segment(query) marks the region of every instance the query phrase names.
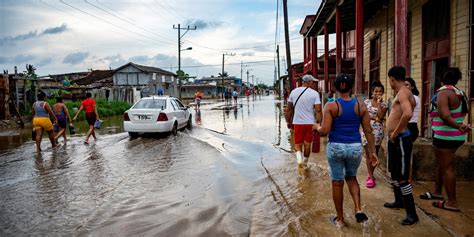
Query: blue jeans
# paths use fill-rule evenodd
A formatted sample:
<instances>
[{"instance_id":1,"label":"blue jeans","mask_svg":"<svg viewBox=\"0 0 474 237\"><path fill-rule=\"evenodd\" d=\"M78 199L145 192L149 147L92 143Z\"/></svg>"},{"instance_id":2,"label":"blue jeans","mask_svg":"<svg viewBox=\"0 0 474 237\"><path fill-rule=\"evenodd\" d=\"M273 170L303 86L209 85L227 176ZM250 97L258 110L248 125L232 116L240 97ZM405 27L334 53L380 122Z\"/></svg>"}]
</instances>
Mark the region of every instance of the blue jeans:
<instances>
[{"instance_id":1,"label":"blue jeans","mask_svg":"<svg viewBox=\"0 0 474 237\"><path fill-rule=\"evenodd\" d=\"M358 168L361 162L362 154L362 147L361 143L336 143L330 142L327 144L326 155L327 159L330 169L330 173L332 181L338 181L346 179L344 178L354 177L356 176Z\"/></svg>"}]
</instances>

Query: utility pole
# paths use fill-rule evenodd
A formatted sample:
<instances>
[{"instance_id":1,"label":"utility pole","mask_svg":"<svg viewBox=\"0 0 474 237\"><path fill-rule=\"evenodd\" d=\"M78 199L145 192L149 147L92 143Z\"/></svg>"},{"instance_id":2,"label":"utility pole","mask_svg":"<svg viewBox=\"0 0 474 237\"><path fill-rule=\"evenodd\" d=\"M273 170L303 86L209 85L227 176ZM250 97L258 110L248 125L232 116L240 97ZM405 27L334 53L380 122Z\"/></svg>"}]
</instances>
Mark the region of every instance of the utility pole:
<instances>
[{"instance_id":1,"label":"utility pole","mask_svg":"<svg viewBox=\"0 0 474 237\"><path fill-rule=\"evenodd\" d=\"M177 29L178 31L178 72L181 72L181 51L187 50L191 50L192 48L193 47L189 47L183 50L181 50L181 40L184 35L190 30L196 30L197 28L195 25L194 28L190 28L189 24L187 27L188 28L181 28L179 23L177 28L174 24L173 26L173 29ZM182 99L181 94L182 80L181 76L178 75L179 87L178 89L179 93L179 99ZM181 29L186 30L182 36L181 34Z\"/></svg>"},{"instance_id":2,"label":"utility pole","mask_svg":"<svg viewBox=\"0 0 474 237\"><path fill-rule=\"evenodd\" d=\"M224 100L224 88L225 90L224 81L224 68L225 56L235 56L235 53L226 53L222 54L222 72L221 76L222 88L222 100Z\"/></svg>"},{"instance_id":3,"label":"utility pole","mask_svg":"<svg viewBox=\"0 0 474 237\"><path fill-rule=\"evenodd\" d=\"M279 45L277 45L277 51L276 49L277 57L277 72L278 84L280 88L279 93L279 98L281 101L281 96L283 89L282 85L281 87L280 78L280 66L279 49Z\"/></svg>"},{"instance_id":4,"label":"utility pole","mask_svg":"<svg viewBox=\"0 0 474 237\"><path fill-rule=\"evenodd\" d=\"M289 37L288 20L287 0L283 0L284 21L285 39L286 50L287 66L288 76L290 80L290 90L294 90L291 66L291 54Z\"/></svg>"}]
</instances>

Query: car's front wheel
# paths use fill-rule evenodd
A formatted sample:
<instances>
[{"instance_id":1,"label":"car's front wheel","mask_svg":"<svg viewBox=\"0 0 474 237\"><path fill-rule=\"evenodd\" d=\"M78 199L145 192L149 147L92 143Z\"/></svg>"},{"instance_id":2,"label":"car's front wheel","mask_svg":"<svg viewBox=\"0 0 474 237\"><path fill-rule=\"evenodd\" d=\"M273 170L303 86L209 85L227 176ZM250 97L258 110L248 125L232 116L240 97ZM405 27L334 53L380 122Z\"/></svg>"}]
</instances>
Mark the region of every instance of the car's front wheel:
<instances>
[{"instance_id":1,"label":"car's front wheel","mask_svg":"<svg viewBox=\"0 0 474 237\"><path fill-rule=\"evenodd\" d=\"M175 122L172 129L171 133L175 136L177 135L178 127L176 122Z\"/></svg>"}]
</instances>

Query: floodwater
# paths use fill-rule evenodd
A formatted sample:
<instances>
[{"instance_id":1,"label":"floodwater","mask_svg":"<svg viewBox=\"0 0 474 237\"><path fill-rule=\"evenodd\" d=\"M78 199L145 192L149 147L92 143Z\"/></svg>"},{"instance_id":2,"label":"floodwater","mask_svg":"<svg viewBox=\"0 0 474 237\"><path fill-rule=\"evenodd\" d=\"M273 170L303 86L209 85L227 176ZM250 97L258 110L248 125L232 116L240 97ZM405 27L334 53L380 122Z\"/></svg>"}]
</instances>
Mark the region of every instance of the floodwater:
<instances>
[{"instance_id":1,"label":"floodwater","mask_svg":"<svg viewBox=\"0 0 474 237\"><path fill-rule=\"evenodd\" d=\"M100 133L98 140L88 145L83 144L83 133L74 136L59 148L51 149L47 140L43 140L43 151L40 155L35 152L35 145L27 135L23 135L19 142L12 140L15 145L4 145L0 151L0 236L74 235L155 236L370 236L392 235L419 236L445 236L449 234L427 217L421 216L421 223L414 227L403 228L397 223L403 215L402 211L384 210L381 206L390 191L387 185L379 185L375 191L362 188L364 206L370 219L364 224L357 224L353 217L351 201L346 192L345 211L348 228L339 229L328 222L329 218L334 212L326 163L322 153L310 157L310 170L297 170L290 146L291 135L282 116L282 105L270 96L239 100L238 106L226 106L221 103L202 106L199 111L193 111L195 125L193 129L180 131L177 136L149 135L132 140L121 130L120 117L116 122L110 121ZM0 143L11 142L3 137Z\"/></svg>"}]
</instances>

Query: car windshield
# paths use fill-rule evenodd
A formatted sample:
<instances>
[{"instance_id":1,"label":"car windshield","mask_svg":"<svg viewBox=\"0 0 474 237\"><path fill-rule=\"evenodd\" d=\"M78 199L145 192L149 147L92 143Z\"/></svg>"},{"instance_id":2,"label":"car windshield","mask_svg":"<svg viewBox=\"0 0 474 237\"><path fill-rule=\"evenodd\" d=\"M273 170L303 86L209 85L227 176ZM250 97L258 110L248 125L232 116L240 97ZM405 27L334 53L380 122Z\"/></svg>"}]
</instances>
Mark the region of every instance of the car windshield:
<instances>
[{"instance_id":1,"label":"car windshield","mask_svg":"<svg viewBox=\"0 0 474 237\"><path fill-rule=\"evenodd\" d=\"M162 99L143 99L141 100L133 106L133 109L165 109L166 107L166 100Z\"/></svg>"}]
</instances>

